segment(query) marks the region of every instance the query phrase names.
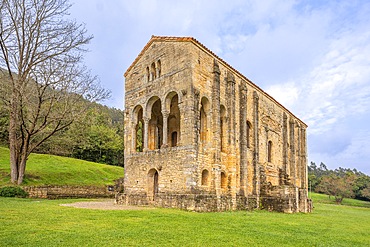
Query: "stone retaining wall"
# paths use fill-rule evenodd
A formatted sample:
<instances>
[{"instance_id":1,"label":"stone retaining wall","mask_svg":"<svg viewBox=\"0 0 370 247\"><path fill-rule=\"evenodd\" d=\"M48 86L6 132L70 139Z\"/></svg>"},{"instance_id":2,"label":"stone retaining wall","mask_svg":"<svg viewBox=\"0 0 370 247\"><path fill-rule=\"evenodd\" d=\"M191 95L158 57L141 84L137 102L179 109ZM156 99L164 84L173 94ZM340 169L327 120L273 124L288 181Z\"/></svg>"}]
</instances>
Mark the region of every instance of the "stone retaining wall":
<instances>
[{"instance_id":1,"label":"stone retaining wall","mask_svg":"<svg viewBox=\"0 0 370 247\"><path fill-rule=\"evenodd\" d=\"M83 186L82 186L28 186L22 188L29 193L29 197L32 198L58 199L61 198L114 198L115 192L108 189L108 187Z\"/></svg>"}]
</instances>

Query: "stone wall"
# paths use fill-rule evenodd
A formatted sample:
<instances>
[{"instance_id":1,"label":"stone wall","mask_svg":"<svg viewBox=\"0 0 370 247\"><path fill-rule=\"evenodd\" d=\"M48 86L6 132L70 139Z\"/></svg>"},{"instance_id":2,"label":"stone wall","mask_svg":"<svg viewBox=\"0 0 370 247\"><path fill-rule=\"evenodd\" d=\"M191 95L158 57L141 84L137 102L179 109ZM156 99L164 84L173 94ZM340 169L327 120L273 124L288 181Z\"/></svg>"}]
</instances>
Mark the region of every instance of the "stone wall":
<instances>
[{"instance_id":1,"label":"stone wall","mask_svg":"<svg viewBox=\"0 0 370 247\"><path fill-rule=\"evenodd\" d=\"M108 190L108 187L81 186L28 186L22 188L29 193L29 197L32 198L57 199L64 198L114 198L116 192Z\"/></svg>"},{"instance_id":2,"label":"stone wall","mask_svg":"<svg viewBox=\"0 0 370 247\"><path fill-rule=\"evenodd\" d=\"M146 194L130 194L129 196L123 193L118 193L116 196L116 204L133 205L148 205L157 207L170 208L177 208L190 211L203 212L228 211L234 210L233 207L233 198L229 195L225 195L218 197L214 194L185 194L163 193L158 193L153 201L149 201ZM236 198L237 210L253 210L256 206L256 200L254 197L248 198L241 196Z\"/></svg>"}]
</instances>

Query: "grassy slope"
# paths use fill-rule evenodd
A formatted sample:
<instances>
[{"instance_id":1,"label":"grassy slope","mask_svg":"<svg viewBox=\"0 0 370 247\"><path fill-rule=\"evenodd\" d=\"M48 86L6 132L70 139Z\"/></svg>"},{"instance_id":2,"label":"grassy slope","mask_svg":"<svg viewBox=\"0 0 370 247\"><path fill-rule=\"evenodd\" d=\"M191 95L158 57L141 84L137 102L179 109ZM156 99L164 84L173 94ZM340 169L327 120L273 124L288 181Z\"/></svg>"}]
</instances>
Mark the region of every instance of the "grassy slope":
<instances>
[{"instance_id":1,"label":"grassy slope","mask_svg":"<svg viewBox=\"0 0 370 247\"><path fill-rule=\"evenodd\" d=\"M50 155L38 154L31 154L27 163L25 180L23 185L93 185L98 186L112 184L115 179L123 176L123 168L90 162L69 158ZM9 154L9 149L0 146L0 186L9 184L10 177Z\"/></svg>"},{"instance_id":2,"label":"grassy slope","mask_svg":"<svg viewBox=\"0 0 370 247\"><path fill-rule=\"evenodd\" d=\"M333 196L329 197L330 196L323 194L313 193L308 195L311 197L314 202L314 207L316 203L332 204L336 204L335 200ZM346 206L363 207L370 208L370 201L365 201L347 198L344 198L341 205Z\"/></svg>"},{"instance_id":3,"label":"grassy slope","mask_svg":"<svg viewBox=\"0 0 370 247\"><path fill-rule=\"evenodd\" d=\"M262 211L245 212L201 213L188 212L172 209L158 209L138 211L109 211L71 208L59 206L60 203L72 202L76 200L39 200L8 198L0 198L0 245L5 246L150 246L370 246L370 208L342 206L319 203L315 202L315 210L309 214L287 214Z\"/></svg>"}]
</instances>

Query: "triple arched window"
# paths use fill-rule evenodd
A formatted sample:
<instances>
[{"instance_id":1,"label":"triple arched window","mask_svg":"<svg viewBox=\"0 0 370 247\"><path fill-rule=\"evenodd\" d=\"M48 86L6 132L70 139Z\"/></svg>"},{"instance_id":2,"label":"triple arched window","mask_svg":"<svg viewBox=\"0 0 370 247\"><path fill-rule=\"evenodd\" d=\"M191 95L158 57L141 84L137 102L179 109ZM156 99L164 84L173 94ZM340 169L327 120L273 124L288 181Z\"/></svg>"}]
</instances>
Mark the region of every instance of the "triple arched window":
<instances>
[{"instance_id":1,"label":"triple arched window","mask_svg":"<svg viewBox=\"0 0 370 247\"><path fill-rule=\"evenodd\" d=\"M163 147L176 147L181 140L180 129L180 120L179 97L176 92L170 92L166 97L163 103L158 96L154 96L149 99L144 109L141 105L136 106L133 112L134 133L133 149L137 152L141 152L145 150L151 150L160 149Z\"/></svg>"},{"instance_id":2,"label":"triple arched window","mask_svg":"<svg viewBox=\"0 0 370 247\"><path fill-rule=\"evenodd\" d=\"M146 76L145 77L148 82L151 81L152 81L160 77L162 72L162 69L161 60L157 60L157 61L152 63L151 65L146 67L146 71L145 72Z\"/></svg>"}]
</instances>

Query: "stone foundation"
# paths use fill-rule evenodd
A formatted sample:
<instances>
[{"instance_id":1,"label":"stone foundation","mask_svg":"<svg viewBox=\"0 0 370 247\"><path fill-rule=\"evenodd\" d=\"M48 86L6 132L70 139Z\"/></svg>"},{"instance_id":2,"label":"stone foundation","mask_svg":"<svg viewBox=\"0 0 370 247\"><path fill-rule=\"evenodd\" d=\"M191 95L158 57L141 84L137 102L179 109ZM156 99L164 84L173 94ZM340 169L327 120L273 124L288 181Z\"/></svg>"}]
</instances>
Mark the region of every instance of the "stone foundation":
<instances>
[{"instance_id":1,"label":"stone foundation","mask_svg":"<svg viewBox=\"0 0 370 247\"><path fill-rule=\"evenodd\" d=\"M23 187L24 190L29 193L29 197L32 198L58 199L65 198L114 198L115 192L108 189L108 187L83 186L29 186L27 187Z\"/></svg>"},{"instance_id":2,"label":"stone foundation","mask_svg":"<svg viewBox=\"0 0 370 247\"><path fill-rule=\"evenodd\" d=\"M265 209L269 211L273 211L289 213L304 212L312 212L312 201L307 198L307 191L304 189L300 189L289 186L274 186L271 191L266 192L266 194L262 195L260 199L260 208Z\"/></svg>"},{"instance_id":3,"label":"stone foundation","mask_svg":"<svg viewBox=\"0 0 370 247\"><path fill-rule=\"evenodd\" d=\"M117 193L116 196L116 204L133 205L137 205L142 206L149 205L158 207L169 208L178 208L184 210L200 212L214 212L221 211L244 210L251 210L257 207L256 198L252 197L248 198L243 196L237 196L235 199L230 196L220 196L219 198L214 194L170 194L160 193L156 195L154 201L149 201L146 194L137 194L129 196L123 193ZM236 208L233 208L233 201L236 201Z\"/></svg>"},{"instance_id":4,"label":"stone foundation","mask_svg":"<svg viewBox=\"0 0 370 247\"><path fill-rule=\"evenodd\" d=\"M184 210L200 212L213 212L224 211L243 210L264 209L270 211L289 213L304 212L311 212L312 208L312 201L306 197L302 198L296 196L293 192L293 188L285 188L275 195L267 195L261 196L258 205L256 196L245 196L237 195L235 199L231 196L225 195L218 197L214 194L174 194L158 193L153 201L149 200L147 194L139 194L127 195L123 193L116 193L116 204L133 205L144 206L148 205L165 208L176 208ZM305 193L302 192L301 195Z\"/></svg>"}]
</instances>

